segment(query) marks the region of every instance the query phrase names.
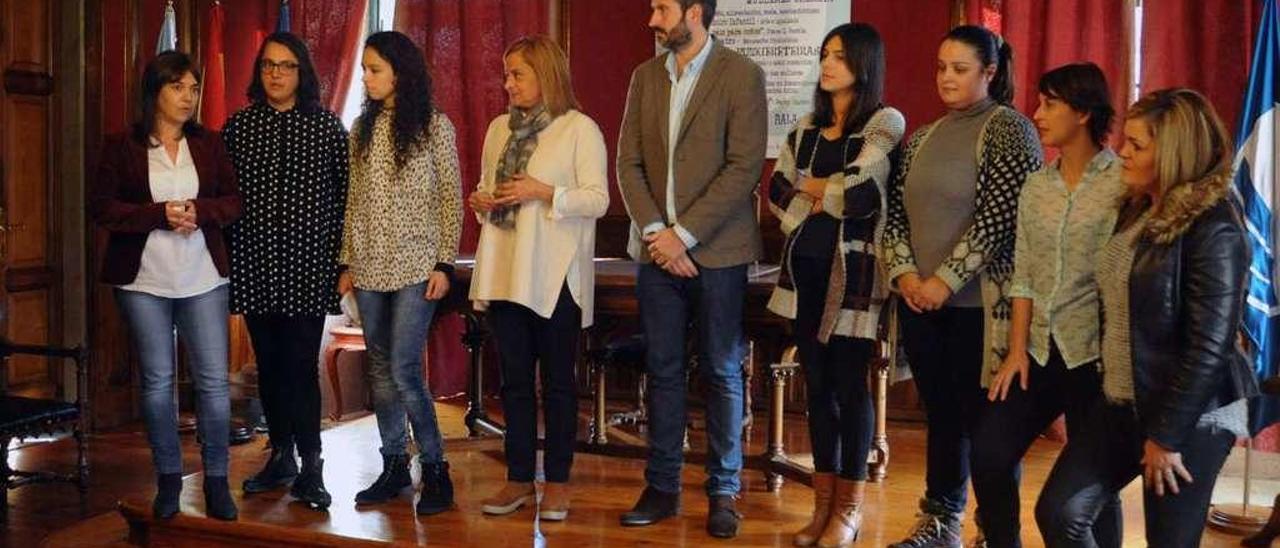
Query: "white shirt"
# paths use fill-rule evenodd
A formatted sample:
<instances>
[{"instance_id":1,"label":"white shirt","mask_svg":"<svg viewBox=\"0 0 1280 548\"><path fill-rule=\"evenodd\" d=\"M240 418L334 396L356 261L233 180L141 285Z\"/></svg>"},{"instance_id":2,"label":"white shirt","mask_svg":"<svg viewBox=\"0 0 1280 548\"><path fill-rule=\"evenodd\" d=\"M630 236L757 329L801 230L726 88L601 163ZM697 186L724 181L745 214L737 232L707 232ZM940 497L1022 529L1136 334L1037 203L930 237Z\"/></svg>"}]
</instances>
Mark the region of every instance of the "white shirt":
<instances>
[{"instance_id":1,"label":"white shirt","mask_svg":"<svg viewBox=\"0 0 1280 548\"><path fill-rule=\"evenodd\" d=\"M712 48L713 38L708 37L699 53L685 66L683 74L678 74L678 66L675 52L668 53L666 65L671 85L669 104L667 180L666 187L666 210L668 222L672 225L686 247L691 248L697 244L697 239L686 229L678 223L676 207L674 170L677 142L681 126L688 104L697 85L700 75ZM642 229L646 235L664 228L658 223L653 223Z\"/></svg>"},{"instance_id":2,"label":"white shirt","mask_svg":"<svg viewBox=\"0 0 1280 548\"><path fill-rule=\"evenodd\" d=\"M502 229L489 223L486 215L476 214L481 226L469 296L477 310L486 309L489 301L507 301L523 305L545 319L551 317L564 284L581 310L582 328L592 325L594 305L594 255L596 219L606 213L609 204L606 147L601 131L592 119L575 110L570 110L554 120L537 135L537 146L526 166L525 173L555 189L551 205L539 200L524 202L517 212L514 229ZM508 113L491 121L484 141L481 178L476 191L493 193L498 162L510 134Z\"/></svg>"},{"instance_id":3,"label":"white shirt","mask_svg":"<svg viewBox=\"0 0 1280 548\"><path fill-rule=\"evenodd\" d=\"M228 283L228 279L219 275L201 229L185 235L174 231L161 229L150 232L141 257L140 267L133 283L121 286L120 289L145 293L160 297L177 299L196 296ZM170 158L163 145L148 149L148 174L150 191L153 201L157 203L197 198L199 188L199 179L186 139L181 139L176 162Z\"/></svg>"}]
</instances>

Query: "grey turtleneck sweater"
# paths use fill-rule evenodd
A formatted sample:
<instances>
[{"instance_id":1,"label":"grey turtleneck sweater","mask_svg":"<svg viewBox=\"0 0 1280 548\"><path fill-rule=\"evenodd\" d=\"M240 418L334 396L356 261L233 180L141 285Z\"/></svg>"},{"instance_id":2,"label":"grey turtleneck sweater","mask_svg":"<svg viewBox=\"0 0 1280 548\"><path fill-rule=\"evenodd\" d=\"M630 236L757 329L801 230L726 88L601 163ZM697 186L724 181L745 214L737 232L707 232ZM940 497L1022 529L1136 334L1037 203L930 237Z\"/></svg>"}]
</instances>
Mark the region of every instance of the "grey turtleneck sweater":
<instances>
[{"instance_id":1,"label":"grey turtleneck sweater","mask_svg":"<svg viewBox=\"0 0 1280 548\"><path fill-rule=\"evenodd\" d=\"M911 243L920 277L928 278L947 258L974 221L978 168L976 153L982 128L997 106L996 102L988 98L965 109L949 111L921 146L910 167L904 185L904 204L911 229ZM955 307L983 307L978 278L974 277L945 304Z\"/></svg>"}]
</instances>

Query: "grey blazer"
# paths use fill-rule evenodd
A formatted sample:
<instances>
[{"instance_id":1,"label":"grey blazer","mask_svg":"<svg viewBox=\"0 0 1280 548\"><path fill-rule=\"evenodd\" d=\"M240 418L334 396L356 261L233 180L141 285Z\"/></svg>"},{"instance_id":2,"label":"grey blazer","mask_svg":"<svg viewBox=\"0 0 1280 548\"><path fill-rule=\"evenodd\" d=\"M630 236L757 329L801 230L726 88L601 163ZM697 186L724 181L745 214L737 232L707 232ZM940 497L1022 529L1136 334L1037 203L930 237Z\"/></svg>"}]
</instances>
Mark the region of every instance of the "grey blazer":
<instances>
[{"instance_id":1,"label":"grey blazer","mask_svg":"<svg viewBox=\"0 0 1280 548\"><path fill-rule=\"evenodd\" d=\"M678 222L699 241L689 254L700 267L720 268L749 263L760 258L762 247L752 193L760 181L766 148L767 114L764 72L753 61L713 40L712 47L683 117L674 156L675 206ZM638 262L651 261L639 230L654 222L671 225L666 213L669 109L671 85L666 66L667 53L644 62L632 74L617 152L617 178L622 198L632 221L628 252Z\"/></svg>"}]
</instances>

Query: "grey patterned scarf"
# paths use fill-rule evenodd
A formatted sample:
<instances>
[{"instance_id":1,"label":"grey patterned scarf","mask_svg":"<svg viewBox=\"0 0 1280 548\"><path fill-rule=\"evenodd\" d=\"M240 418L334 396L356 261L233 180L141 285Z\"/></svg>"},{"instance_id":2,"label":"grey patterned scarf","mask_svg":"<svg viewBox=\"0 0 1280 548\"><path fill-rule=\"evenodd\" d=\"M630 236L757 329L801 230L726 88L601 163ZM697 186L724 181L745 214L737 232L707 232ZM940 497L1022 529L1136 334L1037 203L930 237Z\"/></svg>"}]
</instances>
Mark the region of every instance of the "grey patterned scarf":
<instances>
[{"instance_id":1,"label":"grey patterned scarf","mask_svg":"<svg viewBox=\"0 0 1280 548\"><path fill-rule=\"evenodd\" d=\"M501 183L510 180L512 176L524 172L527 164L537 146L537 134L551 123L553 117L542 104L528 110L510 107L509 127L511 131L498 164L494 182ZM511 229L515 227L515 219L520 207L519 203L494 208L489 214L490 223L500 228Z\"/></svg>"}]
</instances>

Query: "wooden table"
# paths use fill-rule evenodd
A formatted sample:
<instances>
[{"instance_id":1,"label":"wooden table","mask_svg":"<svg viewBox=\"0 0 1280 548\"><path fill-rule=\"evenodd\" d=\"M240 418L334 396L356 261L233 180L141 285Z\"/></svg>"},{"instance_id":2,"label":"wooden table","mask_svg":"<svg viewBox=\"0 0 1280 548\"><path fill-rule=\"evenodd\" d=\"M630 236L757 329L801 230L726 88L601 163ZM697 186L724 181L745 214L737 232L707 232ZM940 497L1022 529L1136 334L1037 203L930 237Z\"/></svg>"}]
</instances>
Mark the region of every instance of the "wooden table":
<instances>
[{"instance_id":1,"label":"wooden table","mask_svg":"<svg viewBox=\"0 0 1280 548\"><path fill-rule=\"evenodd\" d=\"M778 268L767 265L751 265L749 269L749 280L744 317L746 335L751 345L744 368L754 372L757 348L773 354L774 359L766 359L770 391L769 408L768 448L763 454L744 457L744 466L764 471L771 491L780 489L783 477L809 484L812 470L791 460L785 451L783 430L784 416L783 404L786 385L798 369L790 339L790 321L768 311L767 303L778 276ZM469 441L487 447L493 445L491 438L504 434L504 427L489 417L483 406L484 382L482 355L488 333L479 313L474 311L467 300L473 260L459 260L453 287L442 306L444 311L455 311L463 316L467 327L461 339L470 353L470 380L468 384L468 410L464 419L470 433ZM611 319L635 319L639 314L636 287L637 264L630 260L612 259L596 259L595 315L597 324L606 323ZM886 360L872 367L871 381L875 400L876 426L869 463L869 476L872 481L881 481L885 477L889 452L886 434L885 414L888 372ZM630 444L607 443L602 379L595 383L596 395L592 423L593 433L578 443L577 451L631 458L647 458L647 447ZM696 463L705 461L705 454L687 452L686 461ZM603 339L609 333L593 332L588 334L589 339ZM746 395L746 420L750 421L750 393Z\"/></svg>"}]
</instances>

